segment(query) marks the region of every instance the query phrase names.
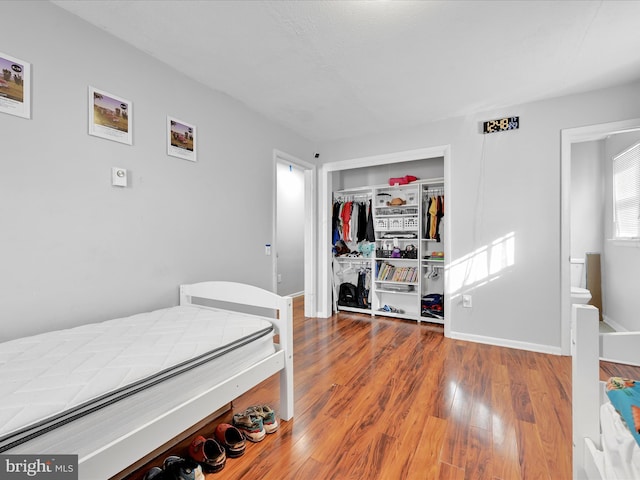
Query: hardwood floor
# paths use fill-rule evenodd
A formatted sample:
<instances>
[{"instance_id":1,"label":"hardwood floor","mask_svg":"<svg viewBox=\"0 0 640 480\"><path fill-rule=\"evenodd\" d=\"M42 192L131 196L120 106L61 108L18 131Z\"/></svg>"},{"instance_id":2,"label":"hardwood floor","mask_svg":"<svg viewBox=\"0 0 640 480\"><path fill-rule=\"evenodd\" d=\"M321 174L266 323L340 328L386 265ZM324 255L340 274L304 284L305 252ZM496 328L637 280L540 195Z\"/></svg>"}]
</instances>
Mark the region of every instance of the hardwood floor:
<instances>
[{"instance_id":1,"label":"hardwood floor","mask_svg":"<svg viewBox=\"0 0 640 480\"><path fill-rule=\"evenodd\" d=\"M257 444L249 443L244 457L229 460L221 473L207 475L208 479L433 479L571 479L571 358L529 352L443 338L442 326L344 313L325 319L304 318L301 302L294 302L295 386L295 418L281 424L279 431ZM233 403L237 412L257 402L278 406L278 386L276 377L262 383ZM159 465L167 454L185 455L187 440L127 478L140 480L151 465ZM204 436L211 436L216 425L231 418L231 411L202 430Z\"/></svg>"}]
</instances>

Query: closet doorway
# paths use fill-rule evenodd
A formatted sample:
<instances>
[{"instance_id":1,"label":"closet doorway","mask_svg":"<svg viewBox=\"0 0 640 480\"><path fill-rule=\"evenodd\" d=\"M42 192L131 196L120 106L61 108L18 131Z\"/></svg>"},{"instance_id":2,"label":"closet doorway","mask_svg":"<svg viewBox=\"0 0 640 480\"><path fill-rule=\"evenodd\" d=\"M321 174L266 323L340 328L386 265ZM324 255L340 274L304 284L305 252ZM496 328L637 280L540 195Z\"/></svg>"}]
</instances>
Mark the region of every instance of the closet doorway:
<instances>
[{"instance_id":1,"label":"closet doorway","mask_svg":"<svg viewBox=\"0 0 640 480\"><path fill-rule=\"evenodd\" d=\"M566 355L571 355L571 263L572 247L571 238L572 234L571 219L571 172L572 151L576 151L576 144L580 143L601 141L615 135L634 131L640 129L640 119L629 120L561 130L561 222L560 273L561 339L561 354ZM605 246L610 239L604 238ZM605 274L602 280L607 281ZM606 296L606 285L604 291ZM605 233L607 228L605 224Z\"/></svg>"},{"instance_id":2,"label":"closet doorway","mask_svg":"<svg viewBox=\"0 0 640 480\"><path fill-rule=\"evenodd\" d=\"M321 231L318 247L318 286L317 317L328 318L332 315L331 258L331 242L331 216L332 192L336 189L334 183L334 176L349 170L418 161L427 159L442 158L444 171L445 197L450 198L450 145L439 146L340 161L326 163L321 166L318 181L319 197L319 203L322 207L318 213ZM448 277L445 270L444 299L445 311L450 312L445 323L445 336L450 336L454 322L449 292ZM449 221L445 222L445 239L444 244L445 258L450 258L452 205L450 200L447 207L447 214Z\"/></svg>"},{"instance_id":3,"label":"closet doorway","mask_svg":"<svg viewBox=\"0 0 640 480\"><path fill-rule=\"evenodd\" d=\"M314 183L316 166L278 150L274 150L275 190L274 200L273 237L271 250L273 274L273 291L281 295L289 295L293 296L304 295L305 316L314 316L316 306L315 297L315 232L316 216Z\"/></svg>"}]
</instances>

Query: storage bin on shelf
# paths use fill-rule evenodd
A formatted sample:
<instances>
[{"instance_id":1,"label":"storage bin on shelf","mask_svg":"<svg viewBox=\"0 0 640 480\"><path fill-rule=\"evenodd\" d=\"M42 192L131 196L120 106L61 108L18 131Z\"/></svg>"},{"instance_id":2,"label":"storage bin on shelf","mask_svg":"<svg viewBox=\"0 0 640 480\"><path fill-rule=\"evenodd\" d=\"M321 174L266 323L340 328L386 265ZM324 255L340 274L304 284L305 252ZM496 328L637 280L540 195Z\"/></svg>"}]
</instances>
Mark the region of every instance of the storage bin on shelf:
<instances>
[{"instance_id":1,"label":"storage bin on shelf","mask_svg":"<svg viewBox=\"0 0 640 480\"><path fill-rule=\"evenodd\" d=\"M391 217L389 218L388 219L388 229L391 230L402 230L404 229L404 225L403 218L401 217Z\"/></svg>"},{"instance_id":2,"label":"storage bin on shelf","mask_svg":"<svg viewBox=\"0 0 640 480\"><path fill-rule=\"evenodd\" d=\"M415 217L405 217L404 219L403 226L405 230L417 230L419 225L419 220L417 216Z\"/></svg>"},{"instance_id":3,"label":"storage bin on shelf","mask_svg":"<svg viewBox=\"0 0 640 480\"><path fill-rule=\"evenodd\" d=\"M402 258L411 259L417 259L418 251L415 245L410 244L405 247L403 251L402 249L401 256Z\"/></svg>"},{"instance_id":4,"label":"storage bin on shelf","mask_svg":"<svg viewBox=\"0 0 640 480\"><path fill-rule=\"evenodd\" d=\"M375 230L388 230L389 228L389 223L387 218L377 218L375 221Z\"/></svg>"}]
</instances>

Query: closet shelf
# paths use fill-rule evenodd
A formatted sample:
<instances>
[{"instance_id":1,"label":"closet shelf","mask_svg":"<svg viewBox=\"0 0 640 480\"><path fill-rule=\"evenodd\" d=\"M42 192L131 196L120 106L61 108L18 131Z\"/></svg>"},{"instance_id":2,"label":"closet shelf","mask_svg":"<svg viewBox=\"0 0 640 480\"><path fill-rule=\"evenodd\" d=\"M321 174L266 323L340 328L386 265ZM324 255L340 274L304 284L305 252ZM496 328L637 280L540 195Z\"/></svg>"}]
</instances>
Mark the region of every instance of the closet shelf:
<instances>
[{"instance_id":1,"label":"closet shelf","mask_svg":"<svg viewBox=\"0 0 640 480\"><path fill-rule=\"evenodd\" d=\"M390 261L394 262L399 261L404 261L415 262L418 260L415 258L404 258L384 257L376 257L375 260L382 261Z\"/></svg>"},{"instance_id":2,"label":"closet shelf","mask_svg":"<svg viewBox=\"0 0 640 480\"><path fill-rule=\"evenodd\" d=\"M399 217L417 217L417 213L390 213L388 214L377 214L376 217L378 218Z\"/></svg>"},{"instance_id":3,"label":"closet shelf","mask_svg":"<svg viewBox=\"0 0 640 480\"><path fill-rule=\"evenodd\" d=\"M419 284L416 282L405 282L399 281L385 280L381 280L375 279L375 282L378 283L392 284L401 285L417 286ZM390 290L388 291L392 291L395 293L410 293L408 292L403 292L394 290Z\"/></svg>"},{"instance_id":4,"label":"closet shelf","mask_svg":"<svg viewBox=\"0 0 640 480\"><path fill-rule=\"evenodd\" d=\"M418 209L419 205L415 203L409 203L411 204L395 205L374 205L374 208L379 209L398 209L413 208Z\"/></svg>"},{"instance_id":5,"label":"closet shelf","mask_svg":"<svg viewBox=\"0 0 640 480\"><path fill-rule=\"evenodd\" d=\"M376 291L379 293L384 293L396 295L417 295L418 291L417 290L407 291L407 292L392 290L387 290L383 288L378 288Z\"/></svg>"},{"instance_id":6,"label":"closet shelf","mask_svg":"<svg viewBox=\"0 0 640 480\"><path fill-rule=\"evenodd\" d=\"M391 240L395 239L402 240L408 240L417 241L417 234L408 232L406 233L401 232L393 233L392 232L386 233L376 232L376 240Z\"/></svg>"},{"instance_id":7,"label":"closet shelf","mask_svg":"<svg viewBox=\"0 0 640 480\"><path fill-rule=\"evenodd\" d=\"M399 313L380 311L371 311L372 316L373 315L378 315L387 317L404 319L409 320L416 320L415 315L404 313Z\"/></svg>"},{"instance_id":8,"label":"closet shelf","mask_svg":"<svg viewBox=\"0 0 640 480\"><path fill-rule=\"evenodd\" d=\"M424 261L423 259L423 265L428 265L432 267L433 268L443 269L445 268L444 265L439 265L436 263L443 263L441 262L432 262Z\"/></svg>"}]
</instances>

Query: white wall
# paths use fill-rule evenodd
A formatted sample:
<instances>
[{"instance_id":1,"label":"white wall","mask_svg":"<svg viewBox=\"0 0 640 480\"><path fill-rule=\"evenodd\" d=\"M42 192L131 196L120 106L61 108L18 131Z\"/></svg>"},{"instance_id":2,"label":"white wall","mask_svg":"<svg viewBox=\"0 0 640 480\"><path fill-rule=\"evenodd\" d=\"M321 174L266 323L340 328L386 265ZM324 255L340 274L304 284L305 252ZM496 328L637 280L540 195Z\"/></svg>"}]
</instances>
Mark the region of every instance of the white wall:
<instances>
[{"instance_id":1,"label":"white wall","mask_svg":"<svg viewBox=\"0 0 640 480\"><path fill-rule=\"evenodd\" d=\"M640 272L640 247L637 243L631 244L611 241L614 235L613 226L612 183L612 163L613 157L640 141L640 132L636 132L614 135L605 140L605 183L606 187L605 230L606 234L604 271L603 275L605 280L603 294L606 302L604 312L605 320L620 331L640 331L640 298L638 294L638 272Z\"/></svg>"},{"instance_id":2,"label":"white wall","mask_svg":"<svg viewBox=\"0 0 640 480\"><path fill-rule=\"evenodd\" d=\"M447 316L453 336L560 353L561 342L560 299L560 129L638 117L640 106L640 83L615 88L505 108L427 124L419 128L333 142L319 146L323 162L332 162L442 145L451 145L448 210L452 241L449 263L456 274L452 281L453 306ZM481 121L514 115L520 115L521 126L518 131L481 135ZM506 237L510 238L509 244L514 262L491 264L491 253L503 251L498 245ZM473 309L462 308L460 293L473 295Z\"/></svg>"},{"instance_id":3,"label":"white wall","mask_svg":"<svg viewBox=\"0 0 640 480\"><path fill-rule=\"evenodd\" d=\"M264 245L273 239L272 203L274 179L272 155L274 147L313 163L311 142L276 125L227 96L207 88L48 2L4 1L1 7L0 51L33 64L33 114L31 120L0 114L1 149L0 218L2 223L0 292L1 340L41 331L119 316L176 304L178 284L213 279L244 281L269 289L273 283L271 258L264 255ZM90 85L133 101L134 146L128 146L87 135L87 89ZM167 113L197 126L198 163L194 163L167 156L165 135ZM110 170L114 165L129 170L131 186L122 190L110 185Z\"/></svg>"},{"instance_id":4,"label":"white wall","mask_svg":"<svg viewBox=\"0 0 640 480\"><path fill-rule=\"evenodd\" d=\"M407 175L412 175L420 179L444 177L443 157L437 158L427 159L383 165L357 168L339 171L336 175L333 185L334 190L346 189L367 186L382 185L387 184L390 178L394 178L403 177Z\"/></svg>"},{"instance_id":5,"label":"white wall","mask_svg":"<svg viewBox=\"0 0 640 480\"><path fill-rule=\"evenodd\" d=\"M277 273L281 279L277 287L277 293L281 295L287 295L304 292L304 224L305 208L304 173L302 169L293 165L276 163L277 177Z\"/></svg>"},{"instance_id":6,"label":"white wall","mask_svg":"<svg viewBox=\"0 0 640 480\"><path fill-rule=\"evenodd\" d=\"M587 252L603 253L605 205L604 190L604 141L592 141L590 142L577 143L572 146L571 159L571 257L584 259Z\"/></svg>"}]
</instances>

